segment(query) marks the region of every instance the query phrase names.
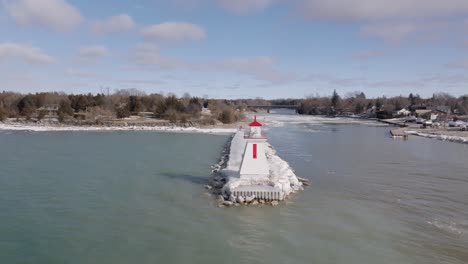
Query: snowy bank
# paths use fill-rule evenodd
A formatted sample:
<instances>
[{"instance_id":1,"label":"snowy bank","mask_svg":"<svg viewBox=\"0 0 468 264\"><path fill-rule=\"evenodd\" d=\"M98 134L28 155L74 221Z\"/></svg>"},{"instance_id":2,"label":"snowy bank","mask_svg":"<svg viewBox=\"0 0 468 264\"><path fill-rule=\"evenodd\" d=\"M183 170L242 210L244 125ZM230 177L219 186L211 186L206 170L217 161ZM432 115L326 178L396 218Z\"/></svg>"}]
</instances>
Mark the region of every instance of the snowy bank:
<instances>
[{"instance_id":1,"label":"snowy bank","mask_svg":"<svg viewBox=\"0 0 468 264\"><path fill-rule=\"evenodd\" d=\"M363 119L343 117L333 117L310 115L290 115L258 114L257 118L270 127L280 127L288 125L296 124L306 124L312 126L316 125L318 126L334 124L347 124L354 125L373 126L384 127L389 125L387 124L378 122L375 120L367 119Z\"/></svg>"},{"instance_id":2,"label":"snowy bank","mask_svg":"<svg viewBox=\"0 0 468 264\"><path fill-rule=\"evenodd\" d=\"M269 174L268 178L248 179L240 179L239 172L241 166L244 150L247 142L244 138L244 131L238 131L234 136L231 142L230 148L229 159L225 168L220 172L227 178L227 182L224 186L222 191L225 196L229 196L233 190L240 187L257 186L263 186L267 188L274 188L281 191L283 197L290 195L292 193L303 189L302 184L291 168L288 163L280 158L270 144L266 142L266 157L268 162L270 174Z\"/></svg>"},{"instance_id":3,"label":"snowy bank","mask_svg":"<svg viewBox=\"0 0 468 264\"><path fill-rule=\"evenodd\" d=\"M238 129L230 128L207 128L187 127L165 126L97 126L62 126L40 125L15 124L9 123L0 123L0 130L21 131L48 132L46 131L150 131L169 132L192 133L200 133L223 134L230 134L235 133Z\"/></svg>"},{"instance_id":4,"label":"snowy bank","mask_svg":"<svg viewBox=\"0 0 468 264\"><path fill-rule=\"evenodd\" d=\"M468 137L457 136L453 136L441 134L433 134L423 133L415 131L406 131L407 134L409 134L423 137L441 140L446 141L468 144Z\"/></svg>"}]
</instances>

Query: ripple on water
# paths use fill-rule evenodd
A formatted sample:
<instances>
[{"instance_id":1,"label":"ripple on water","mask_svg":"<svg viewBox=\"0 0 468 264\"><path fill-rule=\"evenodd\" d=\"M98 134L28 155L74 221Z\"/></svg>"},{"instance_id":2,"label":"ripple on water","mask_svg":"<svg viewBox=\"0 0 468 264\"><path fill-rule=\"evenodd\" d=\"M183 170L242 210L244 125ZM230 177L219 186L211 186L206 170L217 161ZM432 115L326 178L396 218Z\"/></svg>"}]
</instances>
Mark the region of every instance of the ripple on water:
<instances>
[{"instance_id":1,"label":"ripple on water","mask_svg":"<svg viewBox=\"0 0 468 264\"><path fill-rule=\"evenodd\" d=\"M467 233L467 229L463 227L455 222L450 220L446 221L435 218L435 219L428 221L427 220L427 224L436 228L441 231L457 235L463 235Z\"/></svg>"}]
</instances>

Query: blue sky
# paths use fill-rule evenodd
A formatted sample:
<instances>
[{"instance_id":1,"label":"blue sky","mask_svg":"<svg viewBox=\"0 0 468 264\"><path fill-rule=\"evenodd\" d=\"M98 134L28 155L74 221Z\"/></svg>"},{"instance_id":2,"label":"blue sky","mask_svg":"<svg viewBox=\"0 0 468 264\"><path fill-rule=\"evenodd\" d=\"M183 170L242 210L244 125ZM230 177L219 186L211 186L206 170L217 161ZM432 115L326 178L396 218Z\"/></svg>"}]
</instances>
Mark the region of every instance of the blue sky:
<instances>
[{"instance_id":1,"label":"blue sky","mask_svg":"<svg viewBox=\"0 0 468 264\"><path fill-rule=\"evenodd\" d=\"M447 92L456 95L468 94L468 37L464 37L468 32L468 1L462 0L255 0L138 0L134 1L114 0L0 0L0 90L23 92L62 91L69 93L96 93L106 86L111 90L135 88L151 93L173 93L181 95L186 91L192 95L216 98L235 98L258 97L269 98L292 97L296 98L312 95L330 95L335 88L342 95L355 91L364 91L368 96L420 94L427 97L436 92Z\"/></svg>"}]
</instances>

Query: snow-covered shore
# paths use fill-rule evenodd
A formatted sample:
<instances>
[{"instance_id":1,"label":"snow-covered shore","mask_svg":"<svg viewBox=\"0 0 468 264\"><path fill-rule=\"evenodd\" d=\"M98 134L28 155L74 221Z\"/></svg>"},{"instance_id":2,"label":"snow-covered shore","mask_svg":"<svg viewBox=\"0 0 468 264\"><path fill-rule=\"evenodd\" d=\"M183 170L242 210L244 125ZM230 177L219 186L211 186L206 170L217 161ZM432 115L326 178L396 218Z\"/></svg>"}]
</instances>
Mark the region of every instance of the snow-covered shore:
<instances>
[{"instance_id":1,"label":"snow-covered shore","mask_svg":"<svg viewBox=\"0 0 468 264\"><path fill-rule=\"evenodd\" d=\"M234 133L238 130L234 128L206 128L188 127L166 126L63 126L26 124L2 123L0 121L0 130L19 131L32 131L36 132L59 131L151 131L168 132L191 133L199 133L222 134L230 134Z\"/></svg>"},{"instance_id":2,"label":"snow-covered shore","mask_svg":"<svg viewBox=\"0 0 468 264\"><path fill-rule=\"evenodd\" d=\"M364 125L365 126L388 126L388 124L377 122L376 120L368 119L363 119L343 117L332 117L312 115L298 115L264 114L258 114L257 118L270 127L279 127L287 125L298 124L318 125L319 126L323 125L336 124Z\"/></svg>"},{"instance_id":3,"label":"snow-covered shore","mask_svg":"<svg viewBox=\"0 0 468 264\"><path fill-rule=\"evenodd\" d=\"M225 168L221 172L227 181L223 188L223 194L228 195L233 190L238 187L243 186L259 185L270 186L280 190L285 197L292 193L303 189L302 184L297 177L287 162L281 159L269 143L266 143L266 155L270 170L270 174L268 179L260 179L256 181L252 180L244 180L239 177L239 172L246 143L243 131L238 131L233 138L230 145L229 159Z\"/></svg>"},{"instance_id":4,"label":"snow-covered shore","mask_svg":"<svg viewBox=\"0 0 468 264\"><path fill-rule=\"evenodd\" d=\"M447 135L441 134L434 134L424 133L416 131L406 131L407 134L414 135L418 136L423 137L441 140L443 141L447 141L459 143L463 143L468 144L468 137L458 136Z\"/></svg>"}]
</instances>

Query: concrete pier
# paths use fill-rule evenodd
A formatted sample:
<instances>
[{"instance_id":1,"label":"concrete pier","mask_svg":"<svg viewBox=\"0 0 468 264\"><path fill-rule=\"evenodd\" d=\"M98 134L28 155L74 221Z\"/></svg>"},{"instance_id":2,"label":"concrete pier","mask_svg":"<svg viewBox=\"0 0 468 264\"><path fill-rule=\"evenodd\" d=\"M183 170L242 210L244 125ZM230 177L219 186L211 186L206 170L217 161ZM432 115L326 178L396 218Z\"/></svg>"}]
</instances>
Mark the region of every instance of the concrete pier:
<instances>
[{"instance_id":1,"label":"concrete pier","mask_svg":"<svg viewBox=\"0 0 468 264\"><path fill-rule=\"evenodd\" d=\"M401 137L405 138L409 136L408 135L404 129L400 128L396 129L394 129L390 131L390 134L394 137Z\"/></svg>"}]
</instances>

